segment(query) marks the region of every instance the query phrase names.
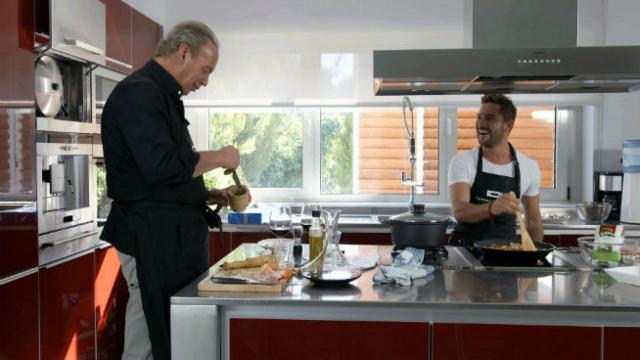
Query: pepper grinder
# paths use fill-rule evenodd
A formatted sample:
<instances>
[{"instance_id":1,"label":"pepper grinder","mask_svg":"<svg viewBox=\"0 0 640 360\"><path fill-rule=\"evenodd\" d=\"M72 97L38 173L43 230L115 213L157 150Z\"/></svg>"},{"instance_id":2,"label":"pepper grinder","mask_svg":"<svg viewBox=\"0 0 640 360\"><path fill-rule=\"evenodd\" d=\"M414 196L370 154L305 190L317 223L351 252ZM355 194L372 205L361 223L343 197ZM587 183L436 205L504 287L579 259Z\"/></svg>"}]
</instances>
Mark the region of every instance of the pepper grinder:
<instances>
[{"instance_id":1,"label":"pepper grinder","mask_svg":"<svg viewBox=\"0 0 640 360\"><path fill-rule=\"evenodd\" d=\"M297 225L293 227L294 242L293 245L293 257L294 267L300 267L303 261L302 252L302 248L301 239L303 235L304 231L302 226Z\"/></svg>"}]
</instances>

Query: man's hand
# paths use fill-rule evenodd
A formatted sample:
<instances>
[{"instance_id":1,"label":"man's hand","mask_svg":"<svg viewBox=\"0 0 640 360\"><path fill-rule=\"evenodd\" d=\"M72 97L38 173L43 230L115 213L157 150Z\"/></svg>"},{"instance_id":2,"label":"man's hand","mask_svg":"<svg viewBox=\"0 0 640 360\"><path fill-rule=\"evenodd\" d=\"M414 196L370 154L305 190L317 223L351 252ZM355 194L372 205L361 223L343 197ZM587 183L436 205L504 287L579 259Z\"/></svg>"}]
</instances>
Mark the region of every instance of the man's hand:
<instances>
[{"instance_id":1,"label":"man's hand","mask_svg":"<svg viewBox=\"0 0 640 360\"><path fill-rule=\"evenodd\" d=\"M232 146L226 146L221 149L217 151L220 158L220 167L227 169L235 169L239 166L240 158L239 150Z\"/></svg>"},{"instance_id":2,"label":"man's hand","mask_svg":"<svg viewBox=\"0 0 640 360\"><path fill-rule=\"evenodd\" d=\"M208 192L208 196L207 203L210 204L219 204L223 206L224 207L229 206L229 200L227 195L227 191L229 187L222 189L210 189Z\"/></svg>"},{"instance_id":3,"label":"man's hand","mask_svg":"<svg viewBox=\"0 0 640 360\"><path fill-rule=\"evenodd\" d=\"M194 168L193 174L193 178L203 175L204 173L213 169L221 167L227 169L235 169L238 167L240 160L240 155L238 149L232 146L226 146L221 149L215 150L203 151L199 152L199 159Z\"/></svg>"},{"instance_id":4,"label":"man's hand","mask_svg":"<svg viewBox=\"0 0 640 360\"><path fill-rule=\"evenodd\" d=\"M493 215L510 214L515 214L515 210L520 207L520 201L518 200L513 192L511 192L502 195L496 199L491 207L491 212Z\"/></svg>"}]
</instances>

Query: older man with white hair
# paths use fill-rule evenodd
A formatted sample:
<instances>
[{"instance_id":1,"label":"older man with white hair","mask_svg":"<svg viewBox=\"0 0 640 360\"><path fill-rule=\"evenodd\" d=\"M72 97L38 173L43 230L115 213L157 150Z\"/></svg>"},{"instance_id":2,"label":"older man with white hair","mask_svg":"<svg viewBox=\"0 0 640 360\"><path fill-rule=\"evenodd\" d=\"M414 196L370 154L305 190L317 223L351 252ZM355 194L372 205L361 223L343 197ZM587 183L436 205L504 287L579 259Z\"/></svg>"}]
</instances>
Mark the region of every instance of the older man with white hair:
<instances>
[{"instance_id":1,"label":"older man with white hair","mask_svg":"<svg viewBox=\"0 0 640 360\"><path fill-rule=\"evenodd\" d=\"M130 297L126 312L125 345L123 359L170 359L169 297L208 268L208 226L220 227L219 217L208 209L206 202L214 202L224 205L228 204L225 190L206 190L202 176L206 172L215 168L235 169L239 163L239 151L231 145L215 151L196 152L188 131L181 97L206 85L218 61L219 43L212 31L204 24L188 20L176 25L158 45L156 56L116 86L106 103L102 117L102 137L106 167L108 194L114 201L101 237L115 246L119 253L123 274L128 284Z\"/></svg>"}]
</instances>

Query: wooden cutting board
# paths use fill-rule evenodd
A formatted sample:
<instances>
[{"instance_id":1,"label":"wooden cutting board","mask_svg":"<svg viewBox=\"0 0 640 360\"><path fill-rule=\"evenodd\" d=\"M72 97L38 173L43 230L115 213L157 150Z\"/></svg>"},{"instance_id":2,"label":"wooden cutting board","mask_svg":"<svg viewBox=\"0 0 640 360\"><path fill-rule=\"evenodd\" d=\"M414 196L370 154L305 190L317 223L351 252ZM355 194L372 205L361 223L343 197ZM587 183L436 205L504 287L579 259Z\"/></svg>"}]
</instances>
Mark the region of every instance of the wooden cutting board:
<instances>
[{"instance_id":1,"label":"wooden cutting board","mask_svg":"<svg viewBox=\"0 0 640 360\"><path fill-rule=\"evenodd\" d=\"M211 280L211 275L201 281L198 285L198 294L201 296L215 295L216 292L251 292L274 293L281 293L287 285L290 279L284 279L274 284L232 284L218 283ZM260 268L250 268L241 270L245 271L258 271Z\"/></svg>"}]
</instances>

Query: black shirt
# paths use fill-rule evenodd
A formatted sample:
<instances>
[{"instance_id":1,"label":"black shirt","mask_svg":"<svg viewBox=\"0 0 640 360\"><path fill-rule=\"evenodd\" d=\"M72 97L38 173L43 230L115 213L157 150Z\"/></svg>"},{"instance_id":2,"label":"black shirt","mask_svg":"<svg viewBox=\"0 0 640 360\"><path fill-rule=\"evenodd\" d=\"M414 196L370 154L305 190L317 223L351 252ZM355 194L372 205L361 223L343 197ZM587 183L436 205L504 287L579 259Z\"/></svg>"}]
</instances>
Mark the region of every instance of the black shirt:
<instances>
[{"instance_id":1,"label":"black shirt","mask_svg":"<svg viewBox=\"0 0 640 360\"><path fill-rule=\"evenodd\" d=\"M151 59L147 64L120 82L109 96L102 114L102 138L106 167L108 196L117 202L130 203L144 200L201 205L206 202L207 194L202 177L193 178L192 174L200 155L195 150L187 128L189 122L185 119L180 86L173 76L155 61Z\"/></svg>"}]
</instances>

